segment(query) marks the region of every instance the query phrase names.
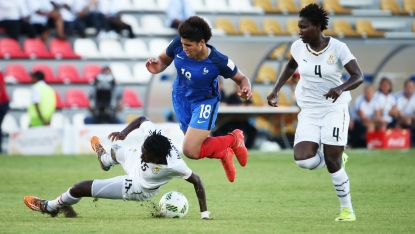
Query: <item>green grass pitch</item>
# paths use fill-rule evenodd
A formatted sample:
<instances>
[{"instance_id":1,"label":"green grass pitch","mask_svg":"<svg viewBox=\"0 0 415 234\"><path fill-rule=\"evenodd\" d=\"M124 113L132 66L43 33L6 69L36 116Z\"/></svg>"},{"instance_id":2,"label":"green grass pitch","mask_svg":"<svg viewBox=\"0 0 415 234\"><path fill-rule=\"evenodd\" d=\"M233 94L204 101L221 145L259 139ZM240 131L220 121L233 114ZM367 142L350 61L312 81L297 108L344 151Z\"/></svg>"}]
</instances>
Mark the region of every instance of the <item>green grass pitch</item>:
<instances>
[{"instance_id":1,"label":"green grass pitch","mask_svg":"<svg viewBox=\"0 0 415 234\"><path fill-rule=\"evenodd\" d=\"M339 212L339 202L326 169L311 171L298 168L293 159L292 152L264 153L251 150L248 165L244 168L237 165L237 177L234 183L228 183L220 162L216 160L205 159L198 161L186 160L189 166L202 177L206 188L208 208L214 220L206 221L201 219L198 205L192 184L177 178L163 187L158 195L152 199L156 204L164 193L173 190L181 192L188 198L190 206L188 214L182 219L151 218L149 204L129 201L100 199L94 203L92 198L85 198L73 208L78 212L78 218L69 219L62 216L54 218L30 210L23 204L23 196L34 195L46 199L54 199L76 182L92 179L103 179L124 174L121 167L117 166L106 172L101 170L94 155L63 156L0 156L0 233L188 233L297 233L301 232L314 233L415 233L415 150L406 151L389 151L347 150L350 160L346 167L351 183L351 191L353 204L357 217L357 222L341 223L333 221Z\"/></svg>"}]
</instances>

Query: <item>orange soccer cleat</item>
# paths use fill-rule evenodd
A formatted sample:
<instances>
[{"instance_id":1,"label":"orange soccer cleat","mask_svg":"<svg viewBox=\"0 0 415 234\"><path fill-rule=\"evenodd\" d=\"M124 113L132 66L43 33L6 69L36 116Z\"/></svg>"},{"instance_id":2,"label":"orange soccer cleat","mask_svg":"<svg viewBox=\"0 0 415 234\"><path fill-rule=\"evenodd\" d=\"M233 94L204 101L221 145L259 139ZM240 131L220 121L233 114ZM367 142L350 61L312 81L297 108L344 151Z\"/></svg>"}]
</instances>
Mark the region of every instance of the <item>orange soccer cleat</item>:
<instances>
[{"instance_id":1,"label":"orange soccer cleat","mask_svg":"<svg viewBox=\"0 0 415 234\"><path fill-rule=\"evenodd\" d=\"M246 166L248 159L248 152L246 147L245 147L243 131L239 130L240 129L236 129L230 133L227 133L235 137L235 142L231 147L235 154L239 163L242 167Z\"/></svg>"},{"instance_id":2,"label":"orange soccer cleat","mask_svg":"<svg viewBox=\"0 0 415 234\"><path fill-rule=\"evenodd\" d=\"M53 212L48 211L46 207L47 207L48 200L43 200L37 197L33 196L27 196L25 197L24 198L24 202L28 208L32 209L30 210L38 211L42 213L46 213L54 217L58 214L59 211L57 210Z\"/></svg>"},{"instance_id":3,"label":"orange soccer cleat","mask_svg":"<svg viewBox=\"0 0 415 234\"><path fill-rule=\"evenodd\" d=\"M102 169L102 170L107 171L112 167L110 166L106 167L102 162L101 160L101 156L107 153L107 152L104 147L101 141L97 136L93 136L90 141L92 149L93 149L96 154L98 160Z\"/></svg>"},{"instance_id":4,"label":"orange soccer cleat","mask_svg":"<svg viewBox=\"0 0 415 234\"><path fill-rule=\"evenodd\" d=\"M226 155L222 160L221 158L221 162L226 173L226 175L229 181L232 182L235 180L236 176L236 170L233 161L233 157L234 153L232 149L231 148L227 148L226 151Z\"/></svg>"}]
</instances>

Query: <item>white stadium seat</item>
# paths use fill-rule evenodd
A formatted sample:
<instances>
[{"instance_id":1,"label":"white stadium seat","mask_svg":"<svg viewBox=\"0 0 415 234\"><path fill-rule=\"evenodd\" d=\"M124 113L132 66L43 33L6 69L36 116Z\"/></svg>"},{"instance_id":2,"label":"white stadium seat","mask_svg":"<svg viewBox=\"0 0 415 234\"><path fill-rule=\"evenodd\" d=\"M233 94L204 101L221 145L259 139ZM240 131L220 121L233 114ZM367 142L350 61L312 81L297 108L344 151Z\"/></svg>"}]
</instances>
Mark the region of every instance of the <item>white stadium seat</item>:
<instances>
[{"instance_id":1,"label":"white stadium seat","mask_svg":"<svg viewBox=\"0 0 415 234\"><path fill-rule=\"evenodd\" d=\"M146 44L143 40L138 38L133 38L135 39L126 39L124 43L124 50L126 54L127 57L132 58L142 58L146 59L151 57L148 49Z\"/></svg>"},{"instance_id":2,"label":"white stadium seat","mask_svg":"<svg viewBox=\"0 0 415 234\"><path fill-rule=\"evenodd\" d=\"M27 109L31 103L32 97L30 88L15 88L12 93L11 103L10 104L10 108L15 109Z\"/></svg>"},{"instance_id":3,"label":"white stadium seat","mask_svg":"<svg viewBox=\"0 0 415 234\"><path fill-rule=\"evenodd\" d=\"M140 18L140 22L143 32L147 34L154 35L165 35L163 36L175 35L177 34L177 30L172 28L167 28L159 16L155 15L145 15Z\"/></svg>"},{"instance_id":4,"label":"white stadium seat","mask_svg":"<svg viewBox=\"0 0 415 234\"><path fill-rule=\"evenodd\" d=\"M123 58L127 57L124 52L124 51L120 42L116 40L106 39L108 40L103 40L99 41L99 48L101 56L105 58Z\"/></svg>"},{"instance_id":5,"label":"white stadium seat","mask_svg":"<svg viewBox=\"0 0 415 234\"><path fill-rule=\"evenodd\" d=\"M134 8L133 4L132 4L131 0L116 0L119 2L120 6L120 10L130 10Z\"/></svg>"},{"instance_id":6,"label":"white stadium seat","mask_svg":"<svg viewBox=\"0 0 415 234\"><path fill-rule=\"evenodd\" d=\"M211 12L214 11L210 9L204 4L203 0L191 0L192 5L193 9L197 12Z\"/></svg>"},{"instance_id":7,"label":"white stadium seat","mask_svg":"<svg viewBox=\"0 0 415 234\"><path fill-rule=\"evenodd\" d=\"M112 72L117 82L122 83L136 83L135 79L134 78L131 73L131 71L128 65L124 64L126 63L114 62L116 63L112 63L109 65Z\"/></svg>"},{"instance_id":8,"label":"white stadium seat","mask_svg":"<svg viewBox=\"0 0 415 234\"><path fill-rule=\"evenodd\" d=\"M161 52L165 51L168 45L169 45L169 41L165 39L160 38L156 38L149 41L149 50L151 57L157 58L161 53Z\"/></svg>"},{"instance_id":9,"label":"white stadium seat","mask_svg":"<svg viewBox=\"0 0 415 234\"><path fill-rule=\"evenodd\" d=\"M207 0L206 2L205 0L206 8L209 9L209 10L214 12L229 13L237 13L237 11L233 9L231 9L226 0Z\"/></svg>"},{"instance_id":10,"label":"white stadium seat","mask_svg":"<svg viewBox=\"0 0 415 234\"><path fill-rule=\"evenodd\" d=\"M134 76L138 83L142 84L146 84L151 81L150 80L153 74L148 71L145 65L145 62L138 62L140 63L136 63L133 68L133 72Z\"/></svg>"},{"instance_id":11,"label":"white stadium seat","mask_svg":"<svg viewBox=\"0 0 415 234\"><path fill-rule=\"evenodd\" d=\"M101 58L101 56L99 52L96 44L93 40L86 38L77 38L79 39L75 39L74 46L74 50L76 54L78 54L84 58Z\"/></svg>"},{"instance_id":12,"label":"white stadium seat","mask_svg":"<svg viewBox=\"0 0 415 234\"><path fill-rule=\"evenodd\" d=\"M157 8L162 11L163 11L163 12L167 10L168 6L169 6L170 0L156 0L157 2Z\"/></svg>"},{"instance_id":13,"label":"white stadium seat","mask_svg":"<svg viewBox=\"0 0 415 234\"><path fill-rule=\"evenodd\" d=\"M54 112L56 113L53 113L52 118L51 116L50 126L54 128L62 128L66 126L70 125L70 122L67 116L62 113L58 112Z\"/></svg>"},{"instance_id":14,"label":"white stadium seat","mask_svg":"<svg viewBox=\"0 0 415 234\"><path fill-rule=\"evenodd\" d=\"M19 130L19 126L15 118L10 114L6 114L1 125L2 131L4 133L11 134L13 132L17 130Z\"/></svg>"},{"instance_id":15,"label":"white stadium seat","mask_svg":"<svg viewBox=\"0 0 415 234\"><path fill-rule=\"evenodd\" d=\"M135 10L142 11L160 11L157 6L155 2L155 0L133 0L133 5Z\"/></svg>"},{"instance_id":16,"label":"white stadium seat","mask_svg":"<svg viewBox=\"0 0 415 234\"><path fill-rule=\"evenodd\" d=\"M23 113L20 117L19 122L21 131L22 130L24 130L29 128L30 121L30 117L28 113Z\"/></svg>"},{"instance_id":17,"label":"white stadium seat","mask_svg":"<svg viewBox=\"0 0 415 234\"><path fill-rule=\"evenodd\" d=\"M137 35L143 34L143 32L139 25L137 18L132 15L123 14L122 16L121 14L121 20L125 23L131 26L134 34Z\"/></svg>"},{"instance_id":18,"label":"white stadium seat","mask_svg":"<svg viewBox=\"0 0 415 234\"><path fill-rule=\"evenodd\" d=\"M232 9L241 13L250 13L263 14L264 12L262 8L261 7L253 6L249 0L228 0L229 2L230 9Z\"/></svg>"},{"instance_id":19,"label":"white stadium seat","mask_svg":"<svg viewBox=\"0 0 415 234\"><path fill-rule=\"evenodd\" d=\"M84 120L86 116L85 113L77 113L72 116L72 125L75 127L83 127L85 124Z\"/></svg>"}]
</instances>

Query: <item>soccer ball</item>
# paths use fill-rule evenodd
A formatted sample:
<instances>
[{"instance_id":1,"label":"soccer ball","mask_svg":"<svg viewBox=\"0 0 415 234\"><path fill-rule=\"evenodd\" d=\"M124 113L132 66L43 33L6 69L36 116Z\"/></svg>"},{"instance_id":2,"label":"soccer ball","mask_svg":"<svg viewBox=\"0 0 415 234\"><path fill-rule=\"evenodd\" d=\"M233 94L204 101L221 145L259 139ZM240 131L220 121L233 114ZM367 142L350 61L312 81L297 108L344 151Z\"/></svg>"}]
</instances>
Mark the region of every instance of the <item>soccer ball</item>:
<instances>
[{"instance_id":1,"label":"soccer ball","mask_svg":"<svg viewBox=\"0 0 415 234\"><path fill-rule=\"evenodd\" d=\"M172 218L183 218L187 213L189 209L189 205L187 199L182 193L174 191L170 191L163 195L161 199L160 200L159 205L161 212L165 217Z\"/></svg>"}]
</instances>

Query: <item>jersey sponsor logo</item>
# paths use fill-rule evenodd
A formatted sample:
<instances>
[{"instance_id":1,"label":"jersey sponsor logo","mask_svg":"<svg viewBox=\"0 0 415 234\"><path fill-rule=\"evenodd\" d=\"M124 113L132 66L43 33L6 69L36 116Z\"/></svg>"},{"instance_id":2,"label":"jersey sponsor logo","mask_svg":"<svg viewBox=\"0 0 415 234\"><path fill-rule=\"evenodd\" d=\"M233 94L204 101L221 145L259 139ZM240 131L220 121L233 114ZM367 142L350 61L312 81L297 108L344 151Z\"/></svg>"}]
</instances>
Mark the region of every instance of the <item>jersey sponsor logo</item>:
<instances>
[{"instance_id":1,"label":"jersey sponsor logo","mask_svg":"<svg viewBox=\"0 0 415 234\"><path fill-rule=\"evenodd\" d=\"M176 57L181 59L185 59L177 54Z\"/></svg>"},{"instance_id":2,"label":"jersey sponsor logo","mask_svg":"<svg viewBox=\"0 0 415 234\"><path fill-rule=\"evenodd\" d=\"M228 61L227 66L233 71L235 67L235 65L232 60L228 59Z\"/></svg>"},{"instance_id":3,"label":"jersey sponsor logo","mask_svg":"<svg viewBox=\"0 0 415 234\"><path fill-rule=\"evenodd\" d=\"M307 60L305 59L302 60L307 63Z\"/></svg>"},{"instance_id":4,"label":"jersey sponsor logo","mask_svg":"<svg viewBox=\"0 0 415 234\"><path fill-rule=\"evenodd\" d=\"M152 168L152 173L154 174L158 174L158 173L161 168L159 167L155 167L157 168Z\"/></svg>"},{"instance_id":5,"label":"jersey sponsor logo","mask_svg":"<svg viewBox=\"0 0 415 234\"><path fill-rule=\"evenodd\" d=\"M332 65L334 64L334 54L330 54L330 55L327 61L327 64Z\"/></svg>"},{"instance_id":6,"label":"jersey sponsor logo","mask_svg":"<svg viewBox=\"0 0 415 234\"><path fill-rule=\"evenodd\" d=\"M197 123L200 123L198 124L203 123L207 121L202 121L198 120Z\"/></svg>"},{"instance_id":7,"label":"jersey sponsor logo","mask_svg":"<svg viewBox=\"0 0 415 234\"><path fill-rule=\"evenodd\" d=\"M206 67L203 69L203 74L206 75L209 71Z\"/></svg>"}]
</instances>

